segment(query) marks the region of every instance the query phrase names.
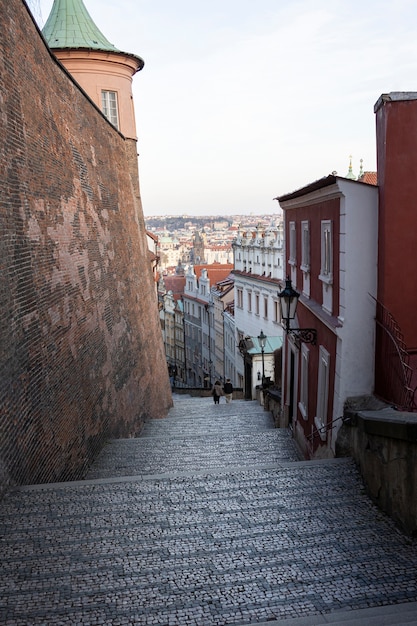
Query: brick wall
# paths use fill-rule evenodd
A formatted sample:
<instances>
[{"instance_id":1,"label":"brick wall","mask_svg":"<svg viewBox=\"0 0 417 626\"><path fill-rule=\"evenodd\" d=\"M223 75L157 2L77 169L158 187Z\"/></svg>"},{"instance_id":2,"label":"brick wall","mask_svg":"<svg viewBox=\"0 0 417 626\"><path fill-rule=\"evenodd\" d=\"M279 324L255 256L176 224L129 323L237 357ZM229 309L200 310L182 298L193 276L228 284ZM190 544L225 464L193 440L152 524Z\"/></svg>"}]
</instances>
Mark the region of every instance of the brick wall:
<instances>
[{"instance_id":1,"label":"brick wall","mask_svg":"<svg viewBox=\"0 0 417 626\"><path fill-rule=\"evenodd\" d=\"M147 256L147 246L140 199L130 180L132 147L110 125L51 55L25 5L19 0L0 0L0 299L0 492L9 485L79 479L107 437L137 435L147 417L164 417L172 402L159 322L153 278Z\"/></svg>"}]
</instances>

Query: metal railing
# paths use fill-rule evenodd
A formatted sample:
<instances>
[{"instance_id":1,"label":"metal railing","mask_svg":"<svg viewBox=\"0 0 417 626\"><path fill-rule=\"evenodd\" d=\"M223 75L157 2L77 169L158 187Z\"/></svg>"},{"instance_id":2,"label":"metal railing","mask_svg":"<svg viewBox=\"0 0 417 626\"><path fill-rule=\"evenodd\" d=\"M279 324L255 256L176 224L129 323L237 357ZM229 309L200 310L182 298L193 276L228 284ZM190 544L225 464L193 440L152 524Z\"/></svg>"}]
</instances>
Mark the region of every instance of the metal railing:
<instances>
[{"instance_id":1,"label":"metal railing","mask_svg":"<svg viewBox=\"0 0 417 626\"><path fill-rule=\"evenodd\" d=\"M411 384L414 372L410 364L410 356L407 351L402 332L398 324L392 315L380 302L376 301L376 337L375 360L375 394L379 397L399 410L408 411L417 411L417 407L415 399L417 389L412 389Z\"/></svg>"}]
</instances>

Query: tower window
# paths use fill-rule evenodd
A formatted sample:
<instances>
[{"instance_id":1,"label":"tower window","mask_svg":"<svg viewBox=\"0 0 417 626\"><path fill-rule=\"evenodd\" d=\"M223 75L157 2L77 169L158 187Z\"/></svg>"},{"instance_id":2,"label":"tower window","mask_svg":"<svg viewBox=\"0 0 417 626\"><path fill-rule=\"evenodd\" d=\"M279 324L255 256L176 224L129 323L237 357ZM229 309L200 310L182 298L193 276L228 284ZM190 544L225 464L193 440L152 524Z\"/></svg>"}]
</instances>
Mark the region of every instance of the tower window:
<instances>
[{"instance_id":1,"label":"tower window","mask_svg":"<svg viewBox=\"0 0 417 626\"><path fill-rule=\"evenodd\" d=\"M102 110L104 114L113 125L118 129L119 127L118 113L117 98L117 93L113 91L108 91L102 90L101 94L102 96Z\"/></svg>"}]
</instances>

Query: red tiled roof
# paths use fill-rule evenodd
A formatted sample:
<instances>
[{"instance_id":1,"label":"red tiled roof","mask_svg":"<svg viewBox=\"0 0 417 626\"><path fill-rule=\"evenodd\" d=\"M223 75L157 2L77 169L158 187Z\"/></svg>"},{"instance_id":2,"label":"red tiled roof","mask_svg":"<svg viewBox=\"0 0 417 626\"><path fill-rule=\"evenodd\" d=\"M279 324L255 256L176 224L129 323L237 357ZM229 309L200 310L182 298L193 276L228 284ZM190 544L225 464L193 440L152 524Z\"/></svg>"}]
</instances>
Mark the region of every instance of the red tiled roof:
<instances>
[{"instance_id":1,"label":"red tiled roof","mask_svg":"<svg viewBox=\"0 0 417 626\"><path fill-rule=\"evenodd\" d=\"M195 265L194 268L195 273L198 279L201 277L202 270L206 268L209 277L211 286L213 286L218 282L225 279L230 274L234 267L234 264L226 264L214 263L216 264L204 265Z\"/></svg>"},{"instance_id":2,"label":"red tiled roof","mask_svg":"<svg viewBox=\"0 0 417 626\"><path fill-rule=\"evenodd\" d=\"M174 298L176 299L181 296L184 292L185 284L185 280L186 282L185 276L177 275L172 276L168 276L164 277L164 283L167 291L172 291Z\"/></svg>"},{"instance_id":3,"label":"red tiled roof","mask_svg":"<svg viewBox=\"0 0 417 626\"><path fill-rule=\"evenodd\" d=\"M369 171L367 171L363 173L363 174L357 181L362 182L373 185L377 186L377 172Z\"/></svg>"}]
</instances>

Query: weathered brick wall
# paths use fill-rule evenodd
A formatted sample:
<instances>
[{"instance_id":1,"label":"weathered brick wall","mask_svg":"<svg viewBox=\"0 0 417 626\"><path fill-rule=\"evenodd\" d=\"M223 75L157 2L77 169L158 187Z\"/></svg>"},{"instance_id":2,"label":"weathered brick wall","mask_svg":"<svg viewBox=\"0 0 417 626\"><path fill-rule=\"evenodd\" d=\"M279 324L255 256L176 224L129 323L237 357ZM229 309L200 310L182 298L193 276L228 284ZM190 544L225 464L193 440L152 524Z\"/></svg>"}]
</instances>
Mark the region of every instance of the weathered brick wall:
<instances>
[{"instance_id":1,"label":"weathered brick wall","mask_svg":"<svg viewBox=\"0 0 417 626\"><path fill-rule=\"evenodd\" d=\"M148 258L142 211L132 187L127 143L107 122L51 55L22 0L0 0L0 359L0 492L9 485L79 479L107 437L137 435L147 417L164 417L172 402L157 309L154 284Z\"/></svg>"}]
</instances>

